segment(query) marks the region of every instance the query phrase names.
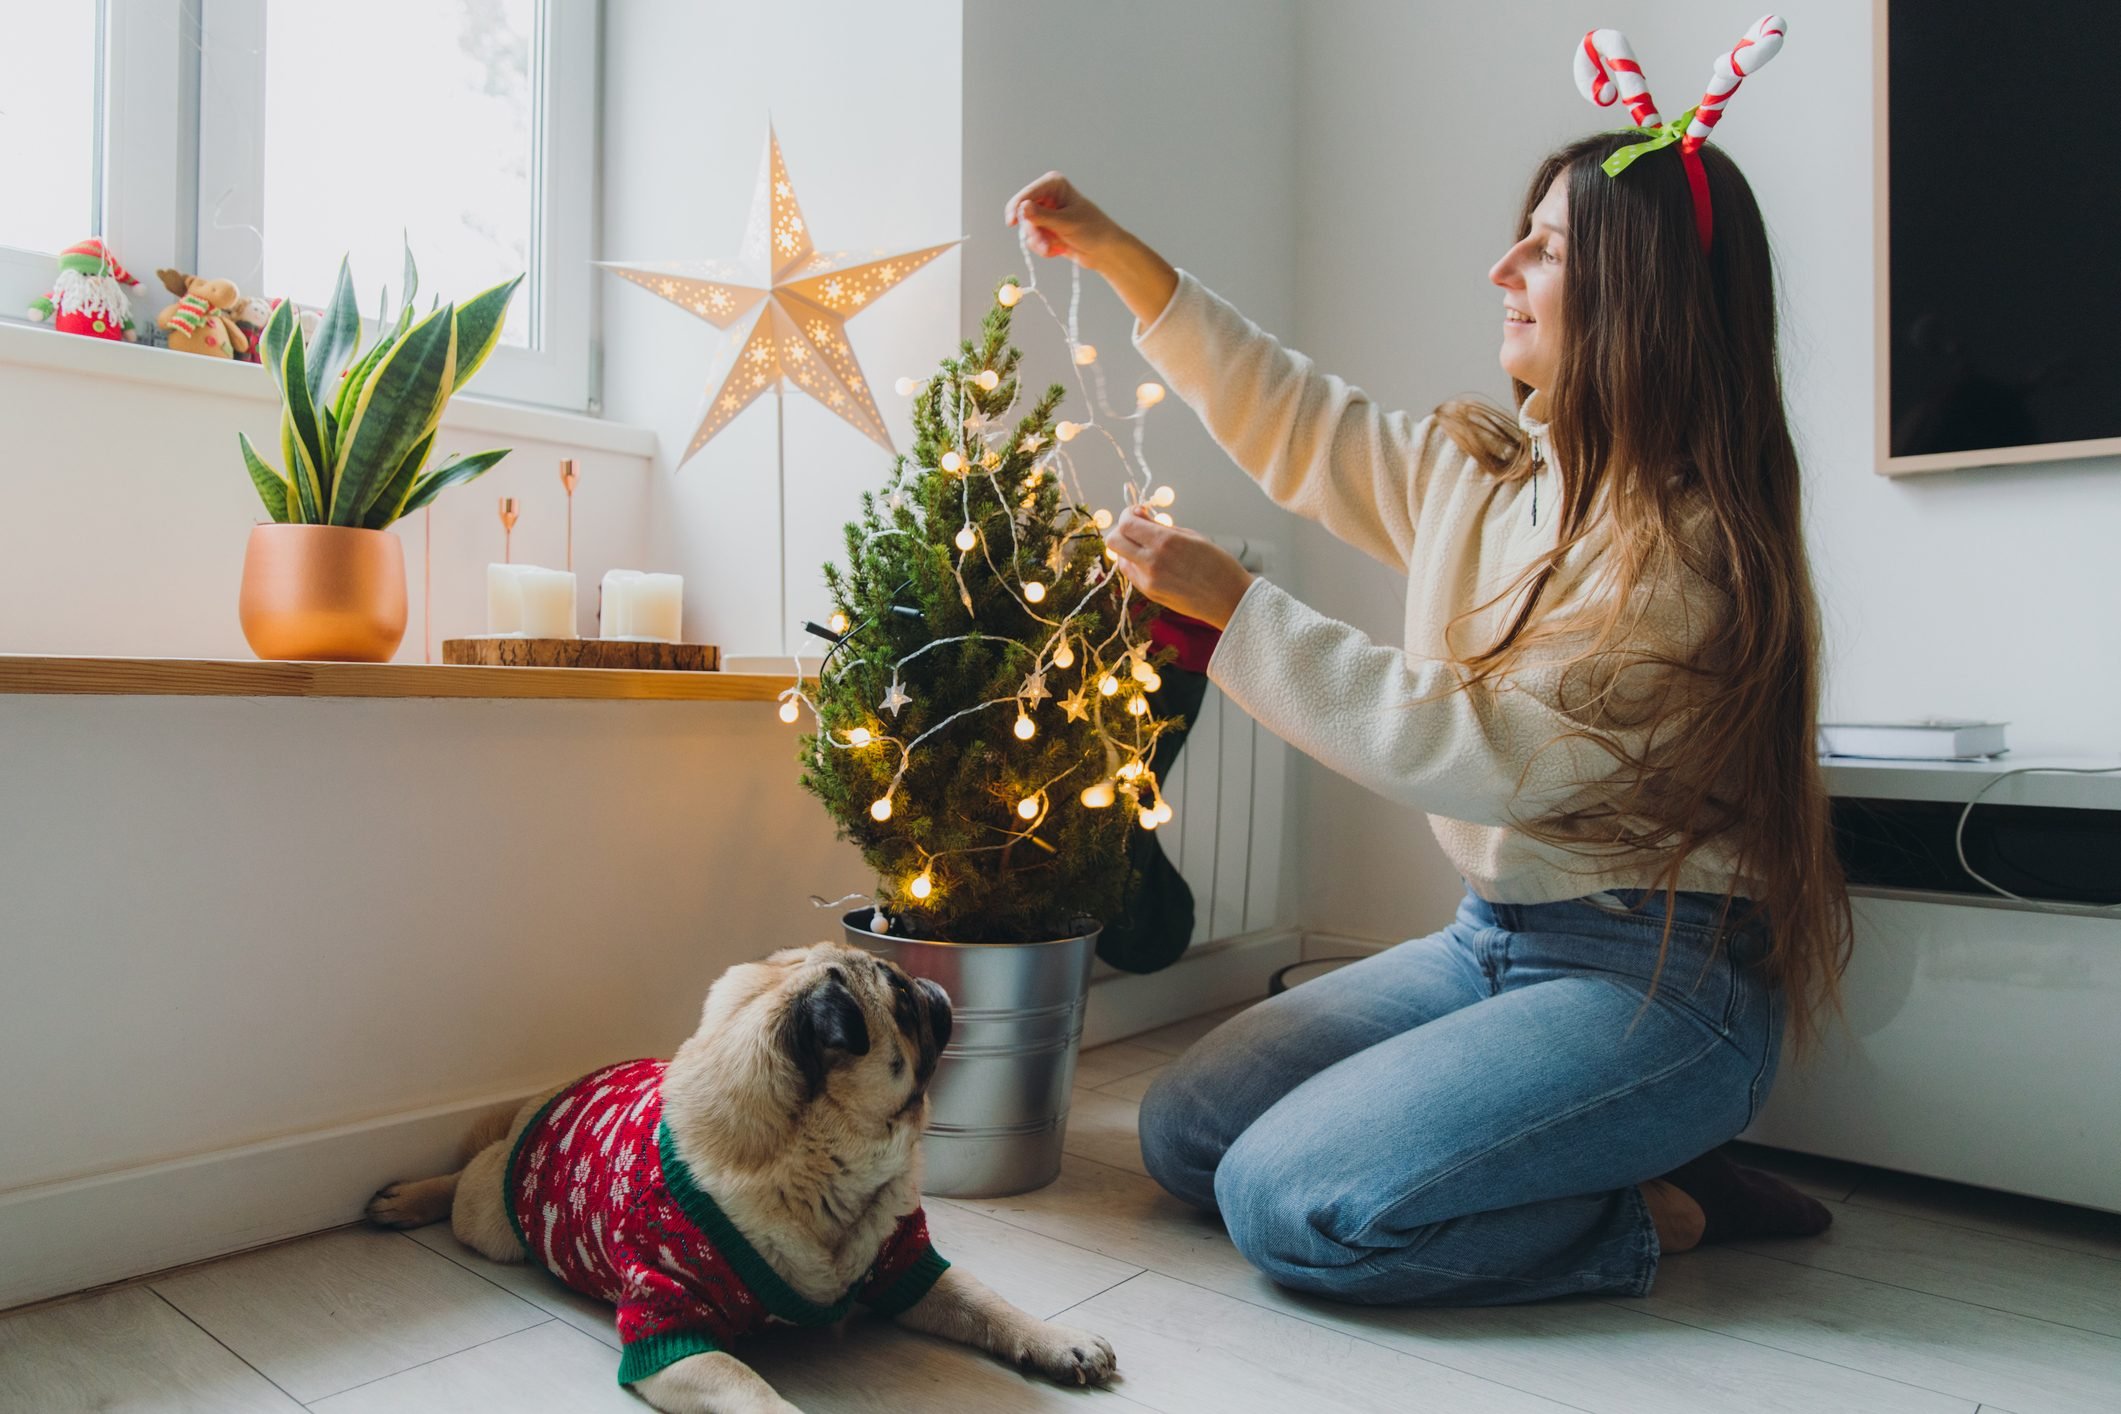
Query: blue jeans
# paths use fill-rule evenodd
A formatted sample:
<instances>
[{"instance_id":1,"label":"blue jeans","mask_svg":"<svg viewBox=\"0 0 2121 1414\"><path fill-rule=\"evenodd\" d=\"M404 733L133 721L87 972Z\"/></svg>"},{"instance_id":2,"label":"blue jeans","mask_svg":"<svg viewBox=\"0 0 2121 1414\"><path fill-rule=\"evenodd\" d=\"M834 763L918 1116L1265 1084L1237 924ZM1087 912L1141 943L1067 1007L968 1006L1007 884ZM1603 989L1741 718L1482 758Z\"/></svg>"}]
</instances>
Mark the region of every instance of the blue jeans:
<instances>
[{"instance_id":1,"label":"blue jeans","mask_svg":"<svg viewBox=\"0 0 2121 1414\"><path fill-rule=\"evenodd\" d=\"M1148 1171L1175 1196L1221 1215L1239 1251L1279 1285L1354 1302L1491 1305L1591 1292L1645 1294L1660 1258L1652 1221L1637 1186L1740 1133L1766 1099L1779 1059L1783 998L1758 967L1767 943L1762 925L1715 933L1718 894L1679 893L1664 970L1651 988L1664 912L1661 890L1633 917L1588 899L1525 906L1489 903L1468 891L1451 926L1302 984L1227 1021L1159 1075L1141 1104L1140 1137ZM1616 890L1610 896L1632 905L1643 891Z\"/></svg>"}]
</instances>

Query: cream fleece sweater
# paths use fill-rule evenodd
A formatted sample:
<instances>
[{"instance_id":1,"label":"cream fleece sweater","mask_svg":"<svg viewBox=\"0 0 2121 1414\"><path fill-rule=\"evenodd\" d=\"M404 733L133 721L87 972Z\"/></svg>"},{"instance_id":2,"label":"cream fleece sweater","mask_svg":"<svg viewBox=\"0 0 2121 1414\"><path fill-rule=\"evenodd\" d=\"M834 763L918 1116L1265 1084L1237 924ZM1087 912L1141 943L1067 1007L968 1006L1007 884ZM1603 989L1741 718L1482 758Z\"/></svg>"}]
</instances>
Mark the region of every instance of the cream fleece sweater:
<instances>
[{"instance_id":1,"label":"cream fleece sweater","mask_svg":"<svg viewBox=\"0 0 2121 1414\"><path fill-rule=\"evenodd\" d=\"M1421 809L1454 867L1479 895L1494 902L1545 902L1655 883L1651 859L1585 838L1579 848L1544 844L1513 826L1555 819L1592 802L1618 765L1609 752L1584 739L1553 740L1588 723L1639 752L1643 736L1625 725L1669 686L1641 664L1609 672L1531 665L1508 680L1462 691L1444 639L1446 627L1502 590L1527 563L1556 547L1561 495L1552 469L1513 485L1492 481L1429 419L1382 411L1358 388L1318 370L1182 271L1176 294L1134 343L1231 456L1276 501L1409 577L1404 649L1377 644L1358 629L1320 614L1264 578L1255 579L1227 626L1208 671L1227 696L1283 740L1388 799ZM1677 568L1645 599L1641 631L1665 647L1702 642L1727 612L1719 589ZM1599 541L1595 535L1565 559L1547 603L1561 614L1596 601ZM1732 881L1731 858L1712 843L1690 858L1678 887L1721 893ZM1453 641L1470 652L1493 641L1511 604L1462 619ZM1613 689L1596 719L1573 719L1562 702L1581 703L1593 683Z\"/></svg>"}]
</instances>

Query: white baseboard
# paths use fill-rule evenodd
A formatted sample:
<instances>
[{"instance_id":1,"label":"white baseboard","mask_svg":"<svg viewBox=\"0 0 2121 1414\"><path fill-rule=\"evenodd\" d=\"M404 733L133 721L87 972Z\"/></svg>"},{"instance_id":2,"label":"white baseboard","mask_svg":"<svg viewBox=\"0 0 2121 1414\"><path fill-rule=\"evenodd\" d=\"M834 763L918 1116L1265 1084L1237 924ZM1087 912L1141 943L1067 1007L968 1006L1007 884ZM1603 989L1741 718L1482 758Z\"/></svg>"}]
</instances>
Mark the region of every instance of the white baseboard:
<instances>
[{"instance_id":1,"label":"white baseboard","mask_svg":"<svg viewBox=\"0 0 2121 1414\"><path fill-rule=\"evenodd\" d=\"M517 1106L537 1089L528 1089L288 1136L276 1140L0 1194L0 1310L353 1222L375 1190L394 1180L451 1171L462 1161L465 1141L479 1118L494 1109Z\"/></svg>"},{"instance_id":2,"label":"white baseboard","mask_svg":"<svg viewBox=\"0 0 2121 1414\"><path fill-rule=\"evenodd\" d=\"M1301 959L1302 934L1292 928L1253 933L1196 945L1171 966L1153 974L1128 974L1099 963L1092 976L1082 1046L1094 1047L1264 996L1271 973Z\"/></svg>"},{"instance_id":3,"label":"white baseboard","mask_svg":"<svg viewBox=\"0 0 2121 1414\"><path fill-rule=\"evenodd\" d=\"M1350 935L1312 931L1307 931L1302 934L1301 957L1305 962L1327 958L1372 955L1397 945L1399 940L1382 940Z\"/></svg>"},{"instance_id":4,"label":"white baseboard","mask_svg":"<svg viewBox=\"0 0 2121 1414\"><path fill-rule=\"evenodd\" d=\"M0 1310L231 1253L356 1221L371 1195L388 1181L449 1171L463 1159L462 1145L481 1115L519 1104L539 1087L517 1090L174 1160L0 1194ZM1302 936L1292 929L1239 936L1195 947L1170 968L1143 976L1097 967L1086 1009L1084 1046L1100 1045L1264 995L1271 972L1301 958Z\"/></svg>"}]
</instances>

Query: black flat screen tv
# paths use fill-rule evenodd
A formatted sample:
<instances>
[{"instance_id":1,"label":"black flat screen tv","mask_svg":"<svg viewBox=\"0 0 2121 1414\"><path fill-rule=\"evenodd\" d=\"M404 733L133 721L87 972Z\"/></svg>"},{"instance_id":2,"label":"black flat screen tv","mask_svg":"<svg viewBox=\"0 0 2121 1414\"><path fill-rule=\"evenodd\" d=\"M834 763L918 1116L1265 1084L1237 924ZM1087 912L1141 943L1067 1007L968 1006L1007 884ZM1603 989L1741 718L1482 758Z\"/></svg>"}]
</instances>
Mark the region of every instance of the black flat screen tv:
<instances>
[{"instance_id":1,"label":"black flat screen tv","mask_svg":"<svg viewBox=\"0 0 2121 1414\"><path fill-rule=\"evenodd\" d=\"M1893 473L2121 454L2121 86L2111 74L2121 57L2121 0L1873 0L1878 9L1879 77L1879 471Z\"/></svg>"}]
</instances>

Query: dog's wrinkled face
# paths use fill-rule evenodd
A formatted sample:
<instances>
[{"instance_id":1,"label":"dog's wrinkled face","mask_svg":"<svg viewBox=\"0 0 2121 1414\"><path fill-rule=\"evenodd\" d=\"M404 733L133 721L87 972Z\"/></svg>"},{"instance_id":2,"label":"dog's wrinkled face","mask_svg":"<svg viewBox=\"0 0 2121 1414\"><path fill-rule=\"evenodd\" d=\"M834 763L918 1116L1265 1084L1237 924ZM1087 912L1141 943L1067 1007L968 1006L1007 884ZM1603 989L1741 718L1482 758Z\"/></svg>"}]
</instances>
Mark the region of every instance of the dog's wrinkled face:
<instances>
[{"instance_id":1,"label":"dog's wrinkled face","mask_svg":"<svg viewBox=\"0 0 2121 1414\"><path fill-rule=\"evenodd\" d=\"M780 1011L773 1039L810 1099L828 1096L845 1110L877 1119L923 1118L928 1083L952 1028L949 996L933 981L910 977L903 969L867 951L841 943L825 942L806 948L779 951L756 966L775 974L764 999Z\"/></svg>"}]
</instances>

